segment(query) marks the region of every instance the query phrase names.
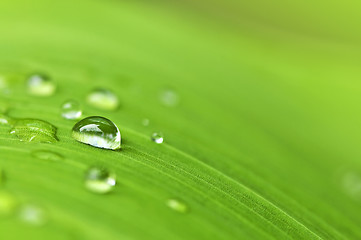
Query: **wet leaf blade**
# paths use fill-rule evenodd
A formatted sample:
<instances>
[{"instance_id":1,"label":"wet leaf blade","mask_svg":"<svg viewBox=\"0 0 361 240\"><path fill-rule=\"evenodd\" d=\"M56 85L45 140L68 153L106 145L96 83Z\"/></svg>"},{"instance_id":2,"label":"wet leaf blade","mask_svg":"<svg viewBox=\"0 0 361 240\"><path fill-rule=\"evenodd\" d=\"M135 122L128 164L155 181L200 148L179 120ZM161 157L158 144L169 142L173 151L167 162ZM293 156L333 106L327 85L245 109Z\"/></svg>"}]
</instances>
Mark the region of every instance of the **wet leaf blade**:
<instances>
[{"instance_id":1,"label":"wet leaf blade","mask_svg":"<svg viewBox=\"0 0 361 240\"><path fill-rule=\"evenodd\" d=\"M249 3L230 1L208 3L221 11L214 12L207 8L200 9L190 3L184 7L142 2L96 1L0 1L0 26L2 30L0 41L0 71L1 109L8 109L8 114L15 118L38 118L56 126L58 141L51 144L25 144L9 133L12 127L0 123L0 168L5 170L6 180L0 189L14 195L19 203L30 201L42 205L49 215L49 222L42 228L28 227L15 216L0 220L0 239L25 239L133 239L361 239L359 210L361 175L358 147L360 130L354 129L360 116L357 110L359 97L359 65L352 61L361 48L354 44L351 51L345 51L337 39L352 43L358 42L361 35L356 29L357 21L351 23L345 18L340 23L351 28L334 26L333 19L328 23L317 21L319 16L289 12L277 14L263 5L255 15L261 23L265 17L271 25L247 25L254 20L240 13L254 9ZM70 135L75 122L61 117L61 104L69 98L82 102L84 116L104 116L115 122L122 133L122 151L99 149L77 142ZM87 191L84 185L84 173L91 165L102 165L115 172L119 183L112 193L102 196ZM38 71L46 73L57 81L57 92L49 98L29 96L25 87L25 76ZM86 103L88 92L99 87L110 88L119 98L120 107L113 111L100 110ZM46 150L62 155L59 161L36 160L32 152ZM169 104L161 104L163 89L174 89L178 97ZM329 5L323 16L340 16L332 13L352 8L352 3L341 6ZM163 132L164 144L157 144L150 139L153 132ZM303 12L319 8L309 1L296 8ZM170 207L168 202L175 199L181 203ZM229 19L219 14L227 9ZM314 25L324 29L314 34ZM142 124L144 118L150 119L147 127ZM321 36L335 36L328 40ZM340 83L339 76L343 76L344 83Z\"/></svg>"}]
</instances>

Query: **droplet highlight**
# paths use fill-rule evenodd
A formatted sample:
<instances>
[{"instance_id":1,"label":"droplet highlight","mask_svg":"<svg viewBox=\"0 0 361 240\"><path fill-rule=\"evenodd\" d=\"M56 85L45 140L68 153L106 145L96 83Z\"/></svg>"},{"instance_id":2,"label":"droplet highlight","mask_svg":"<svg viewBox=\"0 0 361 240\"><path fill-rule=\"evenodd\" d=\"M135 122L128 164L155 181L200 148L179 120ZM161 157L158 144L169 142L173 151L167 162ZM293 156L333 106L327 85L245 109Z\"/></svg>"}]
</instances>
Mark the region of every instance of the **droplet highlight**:
<instances>
[{"instance_id":1,"label":"droplet highlight","mask_svg":"<svg viewBox=\"0 0 361 240\"><path fill-rule=\"evenodd\" d=\"M159 96L160 98L161 103L165 106L172 107L177 106L179 103L179 96L174 90L170 89L166 89L162 90Z\"/></svg>"},{"instance_id":2,"label":"droplet highlight","mask_svg":"<svg viewBox=\"0 0 361 240\"><path fill-rule=\"evenodd\" d=\"M13 121L13 119L9 117L5 114L0 113L0 124L4 125L11 124Z\"/></svg>"},{"instance_id":3,"label":"droplet highlight","mask_svg":"<svg viewBox=\"0 0 361 240\"><path fill-rule=\"evenodd\" d=\"M39 206L32 204L26 204L22 206L21 207L19 211L19 216L20 220L30 225L37 226L42 226L47 222L48 218L46 213L44 209Z\"/></svg>"},{"instance_id":4,"label":"droplet highlight","mask_svg":"<svg viewBox=\"0 0 361 240\"><path fill-rule=\"evenodd\" d=\"M58 153L47 150L36 150L37 151L33 151L31 154L33 157L41 160L50 161L60 161L64 159L64 157Z\"/></svg>"},{"instance_id":5,"label":"droplet highlight","mask_svg":"<svg viewBox=\"0 0 361 240\"><path fill-rule=\"evenodd\" d=\"M84 119L75 124L72 130L72 137L76 140L83 143L99 148L109 149L116 150L121 148L121 135L119 130L117 126L110 120L106 118L98 116L93 116Z\"/></svg>"},{"instance_id":6,"label":"droplet highlight","mask_svg":"<svg viewBox=\"0 0 361 240\"><path fill-rule=\"evenodd\" d=\"M103 194L111 192L114 187L116 184L116 176L115 174L110 172L106 169L101 167L92 167L87 170L85 177L85 187L90 191L99 194Z\"/></svg>"},{"instance_id":7,"label":"droplet highlight","mask_svg":"<svg viewBox=\"0 0 361 240\"><path fill-rule=\"evenodd\" d=\"M54 94L56 89L56 85L54 81L48 76L44 74L37 73L32 75L28 78L27 85L28 93L35 96L50 96Z\"/></svg>"},{"instance_id":8,"label":"droplet highlight","mask_svg":"<svg viewBox=\"0 0 361 240\"><path fill-rule=\"evenodd\" d=\"M88 104L96 108L103 110L107 110L111 111L116 110L119 106L119 101L117 96L111 91L107 89L101 88L97 88L92 91L88 94L87 99Z\"/></svg>"},{"instance_id":9,"label":"droplet highlight","mask_svg":"<svg viewBox=\"0 0 361 240\"><path fill-rule=\"evenodd\" d=\"M53 143L58 141L56 136L57 128L51 124L45 121L37 119L20 119L16 120L11 130L10 129L10 133L18 137L20 141L37 143L41 142L42 143Z\"/></svg>"},{"instance_id":10,"label":"droplet highlight","mask_svg":"<svg viewBox=\"0 0 361 240\"><path fill-rule=\"evenodd\" d=\"M151 140L154 142L158 144L162 144L164 140L163 134L161 133L156 132L151 135Z\"/></svg>"},{"instance_id":11,"label":"droplet highlight","mask_svg":"<svg viewBox=\"0 0 361 240\"><path fill-rule=\"evenodd\" d=\"M173 210L177 212L184 213L188 212L189 210L188 206L183 202L177 199L171 198L166 201L166 205Z\"/></svg>"},{"instance_id":12,"label":"droplet highlight","mask_svg":"<svg viewBox=\"0 0 361 240\"><path fill-rule=\"evenodd\" d=\"M82 110L80 105L77 101L73 100L69 100L65 102L64 102L61 107L61 116L66 119L72 120L79 119L82 115Z\"/></svg>"}]
</instances>

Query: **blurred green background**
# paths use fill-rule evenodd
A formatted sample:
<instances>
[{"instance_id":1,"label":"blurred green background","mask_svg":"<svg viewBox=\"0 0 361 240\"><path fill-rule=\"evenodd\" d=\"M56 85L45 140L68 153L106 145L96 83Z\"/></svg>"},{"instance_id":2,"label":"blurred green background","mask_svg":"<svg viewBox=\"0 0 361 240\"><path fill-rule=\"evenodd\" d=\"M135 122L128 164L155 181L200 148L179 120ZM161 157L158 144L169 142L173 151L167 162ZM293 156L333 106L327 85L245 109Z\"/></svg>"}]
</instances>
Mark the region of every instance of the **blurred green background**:
<instances>
[{"instance_id":1,"label":"blurred green background","mask_svg":"<svg viewBox=\"0 0 361 240\"><path fill-rule=\"evenodd\" d=\"M61 152L71 161L67 164L34 163L27 152L45 146L20 143L9 137L7 127L0 124L0 165L8 175L3 187L21 199L39 202L48 209L53 219L47 226L40 228L25 225L12 218L0 219L0 239L169 239L361 239L361 130L360 126L361 84L361 1L242 1L238 0L160 1L80 0L76 1L2 0L0 4L0 72L6 83L1 90L1 103L11 106L10 114L15 117L36 117L49 121L58 127L60 143L44 147ZM69 97L83 101L88 91L97 86L106 87L117 93L122 105L117 112L101 112L84 104L84 114L105 116L117 123L123 135L124 150L116 157L110 152L77 145L68 136L73 123L59 118L59 105ZM114 193L104 198L80 191L83 166L99 161L117 171L120 185ZM47 99L29 97L24 91L24 75L37 71L46 72L58 82L57 94ZM184 215L172 212L162 204L167 197L179 197L189 204L191 211ZM166 107L159 103L159 92L166 88L174 89L181 99L177 107ZM165 146L154 146L147 138L153 130L165 133ZM151 124L148 129L141 125L142 118L149 118Z\"/></svg>"}]
</instances>

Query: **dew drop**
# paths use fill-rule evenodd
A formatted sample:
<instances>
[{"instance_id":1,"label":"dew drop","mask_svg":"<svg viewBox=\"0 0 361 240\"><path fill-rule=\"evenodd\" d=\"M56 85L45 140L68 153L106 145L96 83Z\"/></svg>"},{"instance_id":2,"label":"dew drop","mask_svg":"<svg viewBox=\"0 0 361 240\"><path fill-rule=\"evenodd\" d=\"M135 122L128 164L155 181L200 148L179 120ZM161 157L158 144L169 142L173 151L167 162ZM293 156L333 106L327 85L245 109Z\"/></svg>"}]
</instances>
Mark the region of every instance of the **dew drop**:
<instances>
[{"instance_id":1,"label":"dew drop","mask_svg":"<svg viewBox=\"0 0 361 240\"><path fill-rule=\"evenodd\" d=\"M61 115L63 118L71 120L78 119L82 116L82 112L80 104L77 101L73 100L69 100L65 102L64 102L62 106L61 107Z\"/></svg>"},{"instance_id":2,"label":"dew drop","mask_svg":"<svg viewBox=\"0 0 361 240\"><path fill-rule=\"evenodd\" d=\"M97 116L93 116L84 119L75 124L72 130L72 137L76 140L83 143L96 147L100 148L116 150L121 148L121 135L119 130L117 126L110 120L103 117Z\"/></svg>"},{"instance_id":3,"label":"dew drop","mask_svg":"<svg viewBox=\"0 0 361 240\"><path fill-rule=\"evenodd\" d=\"M31 153L32 156L36 158L41 160L52 161L60 161L64 159L62 155L58 154L58 153L47 150L36 150Z\"/></svg>"},{"instance_id":4,"label":"dew drop","mask_svg":"<svg viewBox=\"0 0 361 240\"><path fill-rule=\"evenodd\" d=\"M44 209L36 205L32 204L26 204L22 206L21 207L19 211L19 216L20 220L30 225L36 226L40 226L44 225L47 221L47 215Z\"/></svg>"},{"instance_id":5,"label":"dew drop","mask_svg":"<svg viewBox=\"0 0 361 240\"><path fill-rule=\"evenodd\" d=\"M0 89L6 89L8 86L8 84L4 76L0 76Z\"/></svg>"},{"instance_id":6,"label":"dew drop","mask_svg":"<svg viewBox=\"0 0 361 240\"><path fill-rule=\"evenodd\" d=\"M88 94L87 99L88 104L99 109L112 111L117 109L119 105L119 101L117 96L111 91L107 89L101 88L97 88Z\"/></svg>"},{"instance_id":7,"label":"dew drop","mask_svg":"<svg viewBox=\"0 0 361 240\"><path fill-rule=\"evenodd\" d=\"M361 175L360 175L355 172L349 172L345 174L342 180L342 182L345 192L351 197L358 200L361 200Z\"/></svg>"},{"instance_id":8,"label":"dew drop","mask_svg":"<svg viewBox=\"0 0 361 240\"><path fill-rule=\"evenodd\" d=\"M11 124L13 121L13 119L4 114L0 113L0 124L6 125L7 124Z\"/></svg>"},{"instance_id":9,"label":"dew drop","mask_svg":"<svg viewBox=\"0 0 361 240\"><path fill-rule=\"evenodd\" d=\"M160 96L160 100L162 104L169 107L173 107L177 105L178 105L179 101L179 97L177 93L173 90L169 89L164 89L166 90L161 91Z\"/></svg>"},{"instance_id":10,"label":"dew drop","mask_svg":"<svg viewBox=\"0 0 361 240\"><path fill-rule=\"evenodd\" d=\"M142 120L142 125L145 126L149 126L149 122L150 123L149 119L145 118Z\"/></svg>"},{"instance_id":11,"label":"dew drop","mask_svg":"<svg viewBox=\"0 0 361 240\"><path fill-rule=\"evenodd\" d=\"M173 199L169 199L166 201L166 205L172 209L173 210L181 213L185 213L189 210L187 205L183 202L179 200L175 199L171 198Z\"/></svg>"},{"instance_id":12,"label":"dew drop","mask_svg":"<svg viewBox=\"0 0 361 240\"><path fill-rule=\"evenodd\" d=\"M43 74L37 73L38 74L34 74L29 77L27 83L28 93L35 96L49 96L53 95L56 89L56 85L54 81L48 76Z\"/></svg>"},{"instance_id":13,"label":"dew drop","mask_svg":"<svg viewBox=\"0 0 361 240\"><path fill-rule=\"evenodd\" d=\"M11 86L16 86L19 81L19 76L18 74L14 74L7 72L9 73L3 74L5 75L0 75L0 94L5 95L11 95L13 92L14 88L11 88ZM21 80L23 83L23 76L21 76Z\"/></svg>"},{"instance_id":14,"label":"dew drop","mask_svg":"<svg viewBox=\"0 0 361 240\"><path fill-rule=\"evenodd\" d=\"M163 143L164 139L163 135L161 134L163 133L161 133L156 132L151 135L151 140L156 143L159 144Z\"/></svg>"},{"instance_id":15,"label":"dew drop","mask_svg":"<svg viewBox=\"0 0 361 240\"><path fill-rule=\"evenodd\" d=\"M100 194L104 194L110 192L116 184L116 178L115 174L110 172L106 169L101 167L92 167L87 170L85 177L85 186L89 191Z\"/></svg>"},{"instance_id":16,"label":"dew drop","mask_svg":"<svg viewBox=\"0 0 361 240\"><path fill-rule=\"evenodd\" d=\"M7 216L11 215L14 211L16 207L17 203L15 198L13 195L6 191L0 191L0 216Z\"/></svg>"},{"instance_id":17,"label":"dew drop","mask_svg":"<svg viewBox=\"0 0 361 240\"><path fill-rule=\"evenodd\" d=\"M16 135L20 140L21 141L28 142L32 142L37 143L35 142L52 143L58 141L56 135L57 128L51 124L45 121L37 119L20 119L15 121L10 133Z\"/></svg>"}]
</instances>

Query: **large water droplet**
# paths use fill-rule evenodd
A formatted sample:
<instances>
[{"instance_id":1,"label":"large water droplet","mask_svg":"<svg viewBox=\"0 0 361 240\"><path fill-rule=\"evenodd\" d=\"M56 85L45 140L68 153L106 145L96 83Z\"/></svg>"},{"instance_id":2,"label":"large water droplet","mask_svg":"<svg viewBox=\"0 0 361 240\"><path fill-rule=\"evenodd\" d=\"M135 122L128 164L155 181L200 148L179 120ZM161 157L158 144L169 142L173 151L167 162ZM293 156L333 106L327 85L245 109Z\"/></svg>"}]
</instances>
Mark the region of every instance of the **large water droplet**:
<instances>
[{"instance_id":1,"label":"large water droplet","mask_svg":"<svg viewBox=\"0 0 361 240\"><path fill-rule=\"evenodd\" d=\"M27 86L29 94L36 96L49 96L53 95L56 89L56 85L54 81L48 76L43 74L34 74L29 77L28 79Z\"/></svg>"},{"instance_id":2,"label":"large water droplet","mask_svg":"<svg viewBox=\"0 0 361 240\"><path fill-rule=\"evenodd\" d=\"M20 119L15 121L13 127L10 131L10 133L15 135L21 140L19 141L32 142L37 142L52 143L57 141L56 133L57 129L56 127L49 123L45 121L37 119Z\"/></svg>"},{"instance_id":3,"label":"large water droplet","mask_svg":"<svg viewBox=\"0 0 361 240\"><path fill-rule=\"evenodd\" d=\"M58 161L63 160L63 156L55 152L54 152L47 150L36 150L31 153L32 156L36 158L41 160L52 161Z\"/></svg>"},{"instance_id":4,"label":"large water droplet","mask_svg":"<svg viewBox=\"0 0 361 240\"><path fill-rule=\"evenodd\" d=\"M91 105L99 109L104 110L115 110L117 109L119 105L119 101L117 96L111 91L107 89L102 88L98 88L89 93L87 97L87 102Z\"/></svg>"},{"instance_id":5,"label":"large water droplet","mask_svg":"<svg viewBox=\"0 0 361 240\"><path fill-rule=\"evenodd\" d=\"M115 150L120 149L121 145L121 135L119 130L117 126L110 120L103 117L97 116L93 116L84 119L75 124L72 130L72 137L76 140L83 143L88 144L95 147Z\"/></svg>"},{"instance_id":6,"label":"large water droplet","mask_svg":"<svg viewBox=\"0 0 361 240\"><path fill-rule=\"evenodd\" d=\"M185 213L189 210L187 205L183 202L179 200L175 199L169 199L166 201L166 205L169 207L173 210L181 213Z\"/></svg>"},{"instance_id":7,"label":"large water droplet","mask_svg":"<svg viewBox=\"0 0 361 240\"><path fill-rule=\"evenodd\" d=\"M179 101L179 97L177 93L174 91L170 89L166 89L162 91L161 90L160 96L160 100L162 104L169 107L173 107L177 105L178 105Z\"/></svg>"},{"instance_id":8,"label":"large water droplet","mask_svg":"<svg viewBox=\"0 0 361 240\"><path fill-rule=\"evenodd\" d=\"M163 143L164 139L163 134L161 133L156 132L151 135L151 140L156 143L159 144Z\"/></svg>"},{"instance_id":9,"label":"large water droplet","mask_svg":"<svg viewBox=\"0 0 361 240\"><path fill-rule=\"evenodd\" d=\"M5 191L1 190L3 191L0 191L0 216L7 216L11 215L14 211L16 207L17 203L15 197L11 194L9 192Z\"/></svg>"},{"instance_id":10,"label":"large water droplet","mask_svg":"<svg viewBox=\"0 0 361 240\"><path fill-rule=\"evenodd\" d=\"M64 102L62 106L61 107L61 114L63 118L72 120L77 119L78 119L82 116L82 112L80 104L77 101L73 100L69 100L65 102Z\"/></svg>"},{"instance_id":11,"label":"large water droplet","mask_svg":"<svg viewBox=\"0 0 361 240\"><path fill-rule=\"evenodd\" d=\"M44 225L47 221L47 215L44 209L36 205L32 204L28 204L21 206L21 207L19 211L19 219L28 224L36 226L40 226Z\"/></svg>"},{"instance_id":12,"label":"large water droplet","mask_svg":"<svg viewBox=\"0 0 361 240\"><path fill-rule=\"evenodd\" d=\"M90 167L86 173L85 178L85 187L89 190L95 193L102 194L110 192L116 184L116 178L115 174L110 172L106 169L101 167Z\"/></svg>"}]
</instances>

